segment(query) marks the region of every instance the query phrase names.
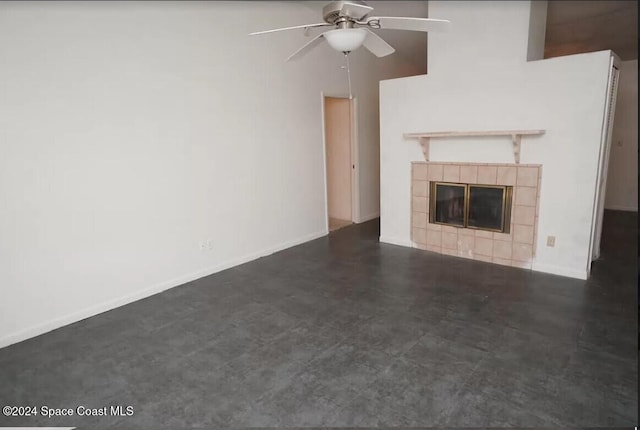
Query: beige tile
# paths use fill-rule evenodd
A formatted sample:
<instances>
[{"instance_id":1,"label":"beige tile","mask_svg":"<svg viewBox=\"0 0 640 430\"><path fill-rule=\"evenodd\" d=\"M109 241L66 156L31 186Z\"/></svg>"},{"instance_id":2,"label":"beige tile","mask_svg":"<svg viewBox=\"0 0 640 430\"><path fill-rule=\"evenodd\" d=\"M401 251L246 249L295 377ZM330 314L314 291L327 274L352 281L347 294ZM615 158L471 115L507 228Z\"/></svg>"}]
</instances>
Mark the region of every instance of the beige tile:
<instances>
[{"instance_id":1,"label":"beige tile","mask_svg":"<svg viewBox=\"0 0 640 430\"><path fill-rule=\"evenodd\" d=\"M475 246L475 237L470 236L458 235L458 247L459 255L467 255L469 259L473 255L473 251Z\"/></svg>"},{"instance_id":2,"label":"beige tile","mask_svg":"<svg viewBox=\"0 0 640 430\"><path fill-rule=\"evenodd\" d=\"M492 262L492 258L489 256L475 254L474 256L474 260L476 260L490 263Z\"/></svg>"},{"instance_id":3,"label":"beige tile","mask_svg":"<svg viewBox=\"0 0 640 430\"><path fill-rule=\"evenodd\" d=\"M427 244L426 248L427 250L432 252L441 253L442 250L440 246L435 245L431 245Z\"/></svg>"},{"instance_id":4,"label":"beige tile","mask_svg":"<svg viewBox=\"0 0 640 430\"><path fill-rule=\"evenodd\" d=\"M425 164L413 164L413 168L412 177L415 180L427 180L427 165Z\"/></svg>"},{"instance_id":5,"label":"beige tile","mask_svg":"<svg viewBox=\"0 0 640 430\"><path fill-rule=\"evenodd\" d=\"M511 260L512 254L512 243L505 241L494 240L493 247L493 254L492 254L494 258L507 259Z\"/></svg>"},{"instance_id":6,"label":"beige tile","mask_svg":"<svg viewBox=\"0 0 640 430\"><path fill-rule=\"evenodd\" d=\"M457 234L459 229L455 227L444 225L442 227L442 232L450 233L454 233Z\"/></svg>"},{"instance_id":7,"label":"beige tile","mask_svg":"<svg viewBox=\"0 0 640 430\"><path fill-rule=\"evenodd\" d=\"M515 205L530 206L535 207L537 200L537 189L533 187L529 187L517 186L515 189Z\"/></svg>"},{"instance_id":8,"label":"beige tile","mask_svg":"<svg viewBox=\"0 0 640 430\"><path fill-rule=\"evenodd\" d=\"M535 208L533 207L516 205L515 207L513 221L514 224L526 225L533 226L535 221Z\"/></svg>"},{"instance_id":9,"label":"beige tile","mask_svg":"<svg viewBox=\"0 0 640 430\"><path fill-rule=\"evenodd\" d=\"M418 212L413 214L412 219L412 226L417 228L426 229L427 227L427 218L425 213Z\"/></svg>"},{"instance_id":10,"label":"beige tile","mask_svg":"<svg viewBox=\"0 0 640 430\"><path fill-rule=\"evenodd\" d=\"M530 262L512 261L512 267L516 267L526 269L531 269L532 267L532 263Z\"/></svg>"},{"instance_id":11,"label":"beige tile","mask_svg":"<svg viewBox=\"0 0 640 430\"><path fill-rule=\"evenodd\" d=\"M441 251L442 254L452 256L458 256L458 251L455 249L448 249L443 247Z\"/></svg>"},{"instance_id":12,"label":"beige tile","mask_svg":"<svg viewBox=\"0 0 640 430\"><path fill-rule=\"evenodd\" d=\"M494 257L493 259L492 257L492 263L493 263L506 266L511 266L512 260L508 259L498 258Z\"/></svg>"},{"instance_id":13,"label":"beige tile","mask_svg":"<svg viewBox=\"0 0 640 430\"><path fill-rule=\"evenodd\" d=\"M427 250L427 245L425 244L421 244L416 243L414 244L414 248L415 248L423 250Z\"/></svg>"},{"instance_id":14,"label":"beige tile","mask_svg":"<svg viewBox=\"0 0 640 430\"><path fill-rule=\"evenodd\" d=\"M475 237L474 255L482 255L492 257L492 251L494 240L490 239Z\"/></svg>"},{"instance_id":15,"label":"beige tile","mask_svg":"<svg viewBox=\"0 0 640 430\"><path fill-rule=\"evenodd\" d=\"M477 181L480 184L495 185L497 180L497 167L493 166L479 166L478 170L478 174Z\"/></svg>"},{"instance_id":16,"label":"beige tile","mask_svg":"<svg viewBox=\"0 0 640 430\"><path fill-rule=\"evenodd\" d=\"M459 182L460 180L460 166L456 165L444 165L443 172L443 181L450 182Z\"/></svg>"},{"instance_id":17,"label":"beige tile","mask_svg":"<svg viewBox=\"0 0 640 430\"><path fill-rule=\"evenodd\" d=\"M472 249L468 251L458 250L458 252L457 256L463 258L469 259L473 259L474 258Z\"/></svg>"},{"instance_id":18,"label":"beige tile","mask_svg":"<svg viewBox=\"0 0 640 430\"><path fill-rule=\"evenodd\" d=\"M420 244L426 244L427 230L418 228L412 228L412 240L417 243Z\"/></svg>"},{"instance_id":19,"label":"beige tile","mask_svg":"<svg viewBox=\"0 0 640 430\"><path fill-rule=\"evenodd\" d=\"M428 217L426 217L426 214L422 212L412 211L411 216L412 226L413 228L413 223L415 219L422 217L426 218L428 222ZM426 229L426 224L424 228Z\"/></svg>"},{"instance_id":20,"label":"beige tile","mask_svg":"<svg viewBox=\"0 0 640 430\"><path fill-rule=\"evenodd\" d=\"M514 242L522 243L527 244L533 244L534 234L534 226L518 225L514 225Z\"/></svg>"},{"instance_id":21,"label":"beige tile","mask_svg":"<svg viewBox=\"0 0 640 430\"><path fill-rule=\"evenodd\" d=\"M519 261L530 261L532 257L532 245L528 244L514 243L513 246L512 256L512 260Z\"/></svg>"},{"instance_id":22,"label":"beige tile","mask_svg":"<svg viewBox=\"0 0 640 430\"><path fill-rule=\"evenodd\" d=\"M428 223L427 228L426 226L427 230L437 231L439 232L442 230L442 226L438 224L430 223Z\"/></svg>"},{"instance_id":23,"label":"beige tile","mask_svg":"<svg viewBox=\"0 0 640 430\"><path fill-rule=\"evenodd\" d=\"M428 180L433 181L442 181L443 179L443 165L439 164L430 164L428 168L427 176Z\"/></svg>"},{"instance_id":24,"label":"beige tile","mask_svg":"<svg viewBox=\"0 0 640 430\"><path fill-rule=\"evenodd\" d=\"M538 190L541 190L541 177L539 177L537 186ZM540 194L538 191L538 195Z\"/></svg>"},{"instance_id":25,"label":"beige tile","mask_svg":"<svg viewBox=\"0 0 640 430\"><path fill-rule=\"evenodd\" d=\"M426 197L427 195L427 181L423 181L413 180L412 183L412 194L413 196L422 197Z\"/></svg>"},{"instance_id":26,"label":"beige tile","mask_svg":"<svg viewBox=\"0 0 640 430\"><path fill-rule=\"evenodd\" d=\"M516 185L517 173L517 168L514 166L499 166L497 169L497 185Z\"/></svg>"},{"instance_id":27,"label":"beige tile","mask_svg":"<svg viewBox=\"0 0 640 430\"><path fill-rule=\"evenodd\" d=\"M458 234L461 236L469 236L474 237L475 235L475 233L473 229L461 228L459 228Z\"/></svg>"},{"instance_id":28,"label":"beige tile","mask_svg":"<svg viewBox=\"0 0 640 430\"><path fill-rule=\"evenodd\" d=\"M441 240L442 234L440 231L427 230L426 235L426 241L427 245L439 246L440 248L441 244Z\"/></svg>"},{"instance_id":29,"label":"beige tile","mask_svg":"<svg viewBox=\"0 0 640 430\"><path fill-rule=\"evenodd\" d=\"M494 240L507 241L511 242L513 239L512 234L510 233L502 233L494 232L493 236ZM513 227L512 225L511 231L513 231Z\"/></svg>"},{"instance_id":30,"label":"beige tile","mask_svg":"<svg viewBox=\"0 0 640 430\"><path fill-rule=\"evenodd\" d=\"M412 210L418 212L426 213L427 211L427 199L424 197L412 197Z\"/></svg>"},{"instance_id":31,"label":"beige tile","mask_svg":"<svg viewBox=\"0 0 640 430\"><path fill-rule=\"evenodd\" d=\"M442 247L445 249L457 249L457 245L458 237L457 233L450 233L442 231Z\"/></svg>"},{"instance_id":32,"label":"beige tile","mask_svg":"<svg viewBox=\"0 0 640 430\"><path fill-rule=\"evenodd\" d=\"M477 183L478 170L478 166L464 165L460 167L460 182L473 184Z\"/></svg>"},{"instance_id":33,"label":"beige tile","mask_svg":"<svg viewBox=\"0 0 640 430\"><path fill-rule=\"evenodd\" d=\"M475 230L475 237L493 239L493 232L481 230Z\"/></svg>"},{"instance_id":34,"label":"beige tile","mask_svg":"<svg viewBox=\"0 0 640 430\"><path fill-rule=\"evenodd\" d=\"M517 185L522 186L537 187L538 181L538 167L517 167Z\"/></svg>"}]
</instances>

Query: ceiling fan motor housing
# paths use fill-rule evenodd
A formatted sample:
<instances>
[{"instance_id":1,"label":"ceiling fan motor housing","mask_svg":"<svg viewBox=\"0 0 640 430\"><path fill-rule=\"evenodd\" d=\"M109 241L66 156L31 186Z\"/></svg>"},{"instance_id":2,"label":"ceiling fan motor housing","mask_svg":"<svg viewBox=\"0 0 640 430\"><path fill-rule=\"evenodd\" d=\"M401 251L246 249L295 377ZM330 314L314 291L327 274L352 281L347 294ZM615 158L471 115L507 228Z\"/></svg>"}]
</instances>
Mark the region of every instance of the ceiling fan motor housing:
<instances>
[{"instance_id":1,"label":"ceiling fan motor housing","mask_svg":"<svg viewBox=\"0 0 640 430\"><path fill-rule=\"evenodd\" d=\"M351 1L334 1L326 5L323 9L323 19L328 23L335 24L342 18L348 18L349 20L360 21L369 13L368 9L365 13L360 6L367 6L365 1L353 0ZM355 7L350 8L351 4Z\"/></svg>"},{"instance_id":2,"label":"ceiling fan motor housing","mask_svg":"<svg viewBox=\"0 0 640 430\"><path fill-rule=\"evenodd\" d=\"M315 36L299 49L286 59L288 61L300 57L325 40L334 49L346 54L362 46L378 57L383 57L391 54L396 50L370 29L387 29L406 30L423 32L436 31L446 31L450 22L447 20L410 17L382 17L368 16L374 9L361 0L333 0L323 8L323 17L325 22L287 27L249 33L254 35L277 32L286 30L305 29L305 35L308 28L329 27L334 27L334 30L326 31Z\"/></svg>"}]
</instances>

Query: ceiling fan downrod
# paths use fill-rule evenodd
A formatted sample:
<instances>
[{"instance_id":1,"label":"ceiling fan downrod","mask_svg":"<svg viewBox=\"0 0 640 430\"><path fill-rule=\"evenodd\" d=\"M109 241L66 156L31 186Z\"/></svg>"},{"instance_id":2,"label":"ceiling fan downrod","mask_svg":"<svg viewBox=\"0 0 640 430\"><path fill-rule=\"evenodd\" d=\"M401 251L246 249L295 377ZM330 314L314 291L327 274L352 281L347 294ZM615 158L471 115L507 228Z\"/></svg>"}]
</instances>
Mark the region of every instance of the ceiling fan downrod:
<instances>
[{"instance_id":1,"label":"ceiling fan downrod","mask_svg":"<svg viewBox=\"0 0 640 430\"><path fill-rule=\"evenodd\" d=\"M352 93L351 76L350 67L349 56L349 52L345 52L342 54L344 54L346 61L346 65L348 81L349 97L350 100L354 99L353 98Z\"/></svg>"}]
</instances>

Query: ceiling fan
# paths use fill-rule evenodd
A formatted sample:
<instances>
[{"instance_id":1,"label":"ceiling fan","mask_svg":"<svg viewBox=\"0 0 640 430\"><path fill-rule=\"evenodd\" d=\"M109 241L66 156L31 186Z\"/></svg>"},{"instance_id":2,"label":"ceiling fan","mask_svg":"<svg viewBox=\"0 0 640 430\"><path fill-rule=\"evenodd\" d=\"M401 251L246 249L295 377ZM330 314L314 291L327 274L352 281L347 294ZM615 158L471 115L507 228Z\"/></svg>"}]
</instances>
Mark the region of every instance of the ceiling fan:
<instances>
[{"instance_id":1,"label":"ceiling fan","mask_svg":"<svg viewBox=\"0 0 640 430\"><path fill-rule=\"evenodd\" d=\"M308 29L318 27L335 27L335 29L317 35L286 59L287 62L301 57L325 39L332 48L346 54L363 46L378 57L383 57L393 53L396 50L370 29L390 29L426 32L433 31L448 31L450 24L449 20L405 17L371 17L367 16L373 9L363 1L355 0L348 1L332 1L323 8L323 18L325 22L288 27L250 33L251 36L296 29Z\"/></svg>"}]
</instances>

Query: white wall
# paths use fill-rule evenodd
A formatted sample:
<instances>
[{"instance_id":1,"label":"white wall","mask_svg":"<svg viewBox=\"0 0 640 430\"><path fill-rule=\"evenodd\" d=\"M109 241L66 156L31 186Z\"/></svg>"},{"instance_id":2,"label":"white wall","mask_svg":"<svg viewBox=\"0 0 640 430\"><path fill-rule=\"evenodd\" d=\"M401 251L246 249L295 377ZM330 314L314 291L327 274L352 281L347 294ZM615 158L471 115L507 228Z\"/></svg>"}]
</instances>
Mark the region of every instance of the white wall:
<instances>
[{"instance_id":1,"label":"white wall","mask_svg":"<svg viewBox=\"0 0 640 430\"><path fill-rule=\"evenodd\" d=\"M429 15L452 20L452 33L429 35L429 75L381 82L381 241L410 246L410 162L424 160L418 141L403 139L403 134L411 132L481 130L545 129L543 137L523 137L521 163L543 164L537 252L533 265L534 270L581 278L586 278L597 166L610 55L610 51L527 62L529 2L431 2ZM484 138L480 139L431 139L431 161L442 161L514 163L510 138ZM556 236L555 248L546 247L547 235Z\"/></svg>"},{"instance_id":2,"label":"white wall","mask_svg":"<svg viewBox=\"0 0 640 430\"><path fill-rule=\"evenodd\" d=\"M638 60L620 62L620 75L614 123L605 201L605 208L614 210L637 211L638 207Z\"/></svg>"},{"instance_id":3,"label":"white wall","mask_svg":"<svg viewBox=\"0 0 640 430\"><path fill-rule=\"evenodd\" d=\"M301 31L249 38L250 31L319 21L321 14L294 2L4 2L0 4L0 341L0 347L133 300L326 233L321 94L347 95L343 55L323 45L300 62L285 64L284 59L306 41ZM377 213L378 79L425 72L397 56L379 60L363 50L352 53L354 88L359 104L361 214ZM200 250L201 242L210 240L212 250ZM424 60L425 45L412 56Z\"/></svg>"}]
</instances>

